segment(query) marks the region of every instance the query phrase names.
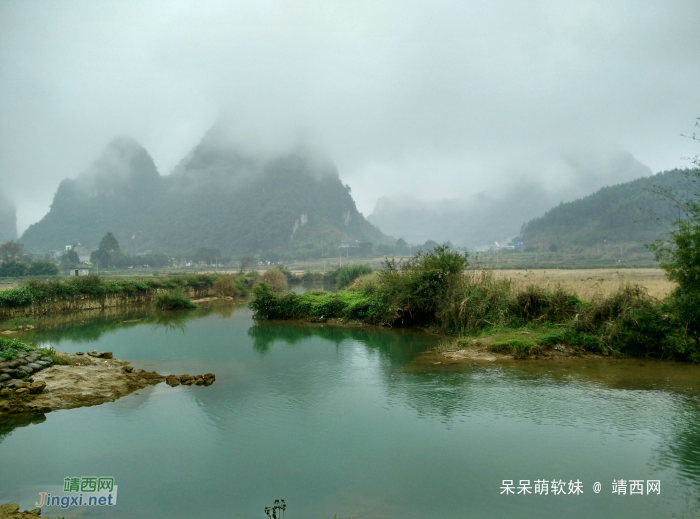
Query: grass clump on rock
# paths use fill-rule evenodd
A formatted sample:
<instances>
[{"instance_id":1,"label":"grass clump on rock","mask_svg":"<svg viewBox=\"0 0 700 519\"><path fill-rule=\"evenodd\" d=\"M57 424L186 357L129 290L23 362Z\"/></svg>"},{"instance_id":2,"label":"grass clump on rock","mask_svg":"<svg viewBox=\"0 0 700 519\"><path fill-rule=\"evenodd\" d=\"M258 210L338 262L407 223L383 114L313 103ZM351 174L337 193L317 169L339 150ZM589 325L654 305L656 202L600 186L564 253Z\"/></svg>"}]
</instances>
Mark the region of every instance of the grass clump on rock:
<instances>
[{"instance_id":1,"label":"grass clump on rock","mask_svg":"<svg viewBox=\"0 0 700 519\"><path fill-rule=\"evenodd\" d=\"M23 342L16 338L10 339L0 338L0 358L7 360L11 360L17 357L19 352L26 352L31 351L34 349Z\"/></svg>"},{"instance_id":2,"label":"grass clump on rock","mask_svg":"<svg viewBox=\"0 0 700 519\"><path fill-rule=\"evenodd\" d=\"M197 308L197 305L190 300L190 298L181 291L176 291L172 292L159 294L154 301L154 306L161 310L191 309Z\"/></svg>"}]
</instances>

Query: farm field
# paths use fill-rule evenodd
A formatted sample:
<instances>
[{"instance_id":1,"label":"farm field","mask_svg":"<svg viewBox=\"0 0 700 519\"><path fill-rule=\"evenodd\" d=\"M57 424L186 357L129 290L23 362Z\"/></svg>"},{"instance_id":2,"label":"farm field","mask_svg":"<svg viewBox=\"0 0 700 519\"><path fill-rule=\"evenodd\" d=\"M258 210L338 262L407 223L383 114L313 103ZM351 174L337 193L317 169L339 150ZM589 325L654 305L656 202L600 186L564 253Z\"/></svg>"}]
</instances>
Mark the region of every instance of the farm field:
<instances>
[{"instance_id":1,"label":"farm field","mask_svg":"<svg viewBox=\"0 0 700 519\"><path fill-rule=\"evenodd\" d=\"M625 268L621 269L573 269L569 270L559 269L525 270L494 270L494 275L498 278L508 278L513 282L516 288L523 288L530 284L553 287L558 284L567 289L574 291L581 299L588 300L609 295L621 285L628 283L641 285L646 288L651 296L660 299L668 295L675 288L676 284L666 279L664 271L660 269L646 268L632 269Z\"/></svg>"}]
</instances>

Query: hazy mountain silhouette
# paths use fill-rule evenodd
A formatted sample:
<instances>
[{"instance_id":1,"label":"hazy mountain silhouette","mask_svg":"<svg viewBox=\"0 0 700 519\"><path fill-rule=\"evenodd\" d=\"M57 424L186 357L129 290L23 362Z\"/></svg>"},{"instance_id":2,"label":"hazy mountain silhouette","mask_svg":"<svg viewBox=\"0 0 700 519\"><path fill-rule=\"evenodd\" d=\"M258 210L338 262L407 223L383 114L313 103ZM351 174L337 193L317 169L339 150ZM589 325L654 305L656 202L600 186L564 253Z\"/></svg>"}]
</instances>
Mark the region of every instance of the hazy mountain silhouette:
<instances>
[{"instance_id":1,"label":"hazy mountain silhouette","mask_svg":"<svg viewBox=\"0 0 700 519\"><path fill-rule=\"evenodd\" d=\"M61 181L49 212L41 221L30 226L21 238L28 250L43 252L76 242L95 247L105 232L112 230L126 252L150 250L173 253L192 251L200 247L217 247L225 253L240 255L274 251L298 257L317 253L322 246L348 239L382 242L388 239L358 212L349 190L340 180L337 169L331 162L303 149L281 154L247 153L229 140L222 128L214 127L168 176L160 176L148 152L132 138L118 138L111 142L100 157L81 176Z\"/></svg>"},{"instance_id":2,"label":"hazy mountain silhouette","mask_svg":"<svg viewBox=\"0 0 700 519\"><path fill-rule=\"evenodd\" d=\"M403 238L412 243L422 243L426 240L449 241L457 245L472 247L491 243L504 238L518 235L523 223L541 215L563 201L570 201L589 194L603 186L651 175L651 170L639 162L629 153L617 152L608 154L587 152L566 157L556 174L557 178L549 183L534 181L522 176L505 186L467 198L425 202L414 197L396 196L380 198L368 220L389 234Z\"/></svg>"}]
</instances>

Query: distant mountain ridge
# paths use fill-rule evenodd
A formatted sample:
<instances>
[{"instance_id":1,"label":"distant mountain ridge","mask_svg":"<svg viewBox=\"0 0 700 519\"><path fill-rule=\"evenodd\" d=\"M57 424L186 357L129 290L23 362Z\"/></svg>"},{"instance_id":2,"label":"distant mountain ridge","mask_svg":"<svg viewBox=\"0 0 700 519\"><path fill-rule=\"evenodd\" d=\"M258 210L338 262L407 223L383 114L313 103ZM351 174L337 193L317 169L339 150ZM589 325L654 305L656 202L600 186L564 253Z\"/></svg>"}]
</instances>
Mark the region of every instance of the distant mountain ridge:
<instances>
[{"instance_id":1,"label":"distant mountain ridge","mask_svg":"<svg viewBox=\"0 0 700 519\"><path fill-rule=\"evenodd\" d=\"M133 139L122 137L111 142L100 157L82 174L75 179L65 179L59 186L48 214L25 231L21 239L29 251L44 252L77 242L94 247L108 230L113 232L126 252L155 251L174 253L193 251L201 247L217 248L232 255L284 254L296 257L319 253L322 246L348 239L378 243L386 242L389 238L368 222L357 210L348 187L343 185L333 164L303 150L272 156L242 153L214 127L168 176L160 176L148 152Z\"/></svg>"},{"instance_id":2,"label":"distant mountain ridge","mask_svg":"<svg viewBox=\"0 0 700 519\"><path fill-rule=\"evenodd\" d=\"M647 243L660 238L668 231L668 222L676 213L672 203L654 193L654 188L662 188L683 194L684 186L682 170L671 170L628 182L603 188L588 196L568 203L562 203L546 212L543 216L530 220L521 228L521 237L525 244L573 245L594 246L598 243Z\"/></svg>"},{"instance_id":3,"label":"distant mountain ridge","mask_svg":"<svg viewBox=\"0 0 700 519\"><path fill-rule=\"evenodd\" d=\"M422 243L426 240L447 241L472 248L493 243L518 234L523 223L541 215L561 201L571 201L591 193L604 186L652 175L652 171L638 161L628 152L618 150L606 151L585 150L567 155L557 164L556 177L547 181L524 175L512 177L506 185L495 187L467 198L458 198L429 202L408 196L390 196L380 198L368 220L389 234L400 237L412 243Z\"/></svg>"}]
</instances>

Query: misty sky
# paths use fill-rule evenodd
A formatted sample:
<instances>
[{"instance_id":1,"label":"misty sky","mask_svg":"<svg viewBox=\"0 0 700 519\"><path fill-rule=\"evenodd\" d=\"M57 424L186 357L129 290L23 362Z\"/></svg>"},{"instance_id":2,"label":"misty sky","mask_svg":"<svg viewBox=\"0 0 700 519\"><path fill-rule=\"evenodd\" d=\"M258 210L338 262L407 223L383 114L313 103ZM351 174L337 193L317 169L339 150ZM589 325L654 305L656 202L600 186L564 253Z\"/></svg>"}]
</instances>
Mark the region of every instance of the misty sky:
<instances>
[{"instance_id":1,"label":"misty sky","mask_svg":"<svg viewBox=\"0 0 700 519\"><path fill-rule=\"evenodd\" d=\"M60 180L83 172L115 135L132 135L149 150L162 174L167 174L223 112L233 119L243 141L280 149L302 140L326 150L339 167L341 178L351 185L359 209L367 216L380 196L402 192L429 200L465 196L525 177L555 184L566 177L562 157L569 153L605 153L624 149L655 171L689 164L682 158L698 153L698 146L679 135L692 132L700 107L700 1L537 1L266 1L58 1L0 0L0 187L16 199L20 232L45 214Z\"/></svg>"}]
</instances>

